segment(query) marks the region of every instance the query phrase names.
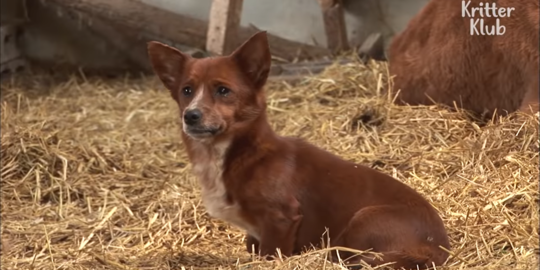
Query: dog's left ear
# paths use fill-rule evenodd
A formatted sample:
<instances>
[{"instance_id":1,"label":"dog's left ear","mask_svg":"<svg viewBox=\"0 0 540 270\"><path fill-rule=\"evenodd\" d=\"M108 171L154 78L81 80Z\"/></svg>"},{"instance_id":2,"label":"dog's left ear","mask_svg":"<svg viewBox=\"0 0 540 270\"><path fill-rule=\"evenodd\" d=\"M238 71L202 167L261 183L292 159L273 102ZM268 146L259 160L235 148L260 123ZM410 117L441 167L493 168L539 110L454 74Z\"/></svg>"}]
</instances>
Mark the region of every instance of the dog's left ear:
<instances>
[{"instance_id":1,"label":"dog's left ear","mask_svg":"<svg viewBox=\"0 0 540 270\"><path fill-rule=\"evenodd\" d=\"M255 34L245 42L231 54L231 56L239 66L240 70L244 73L256 89L262 88L266 82L269 74L271 63L271 56L266 31L262 31Z\"/></svg>"}]
</instances>

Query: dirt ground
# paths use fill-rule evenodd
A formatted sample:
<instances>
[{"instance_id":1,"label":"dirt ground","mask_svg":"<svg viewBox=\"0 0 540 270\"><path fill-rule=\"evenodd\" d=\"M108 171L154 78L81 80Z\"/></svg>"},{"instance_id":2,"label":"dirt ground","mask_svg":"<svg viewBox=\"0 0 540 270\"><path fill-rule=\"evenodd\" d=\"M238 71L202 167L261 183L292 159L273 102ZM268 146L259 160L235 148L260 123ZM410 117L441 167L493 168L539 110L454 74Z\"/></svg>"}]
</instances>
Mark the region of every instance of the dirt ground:
<instances>
[{"instance_id":1,"label":"dirt ground","mask_svg":"<svg viewBox=\"0 0 540 270\"><path fill-rule=\"evenodd\" d=\"M73 76L66 79L55 79L43 73L2 83L1 126L1 257L2 269L326 269L343 269L325 261L328 250L321 250L278 261L264 262L252 257L245 251L243 233L239 230L209 217L201 203L198 183L193 176L180 139L179 112L169 95L155 78L130 78L111 80ZM293 87L284 83L272 83L267 89L270 119L278 133L301 137L343 157L388 173L418 190L440 211L451 238L452 254L446 265L436 269L538 269L538 205L539 150L538 117L515 116L486 123L475 122L463 112L454 112L438 106L416 107L390 105L390 97L379 94L387 81L385 64L372 63L370 68L357 63L341 67L334 66L319 76L308 79Z\"/></svg>"}]
</instances>

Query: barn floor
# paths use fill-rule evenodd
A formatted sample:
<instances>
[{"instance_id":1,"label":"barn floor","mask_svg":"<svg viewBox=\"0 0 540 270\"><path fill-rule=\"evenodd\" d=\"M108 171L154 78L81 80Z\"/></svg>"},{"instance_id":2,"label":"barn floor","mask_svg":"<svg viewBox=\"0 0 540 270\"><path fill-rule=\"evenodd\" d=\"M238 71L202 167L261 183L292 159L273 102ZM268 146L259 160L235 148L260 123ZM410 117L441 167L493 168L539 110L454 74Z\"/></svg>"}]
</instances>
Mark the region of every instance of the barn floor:
<instances>
[{"instance_id":1,"label":"barn floor","mask_svg":"<svg viewBox=\"0 0 540 270\"><path fill-rule=\"evenodd\" d=\"M1 269L324 269L341 269L324 261L325 249L277 262L254 261L244 249L242 232L207 216L201 203L198 185L193 177L180 140L177 108L156 78L112 80L71 76L68 80L52 80L48 75L38 75L2 83L1 128L2 179L1 184ZM385 66L374 63L371 68L354 64L344 67L332 67L322 74L293 87L283 83L274 83L268 87L269 114L274 126L281 134L299 136L346 158L377 168L410 185L426 196L440 212L449 231L453 254L444 269L538 269L538 202L539 150L538 117L521 117L512 121L505 119L483 125L477 124L464 114L437 107L401 107L390 105L388 98L376 94L386 79Z\"/></svg>"}]
</instances>

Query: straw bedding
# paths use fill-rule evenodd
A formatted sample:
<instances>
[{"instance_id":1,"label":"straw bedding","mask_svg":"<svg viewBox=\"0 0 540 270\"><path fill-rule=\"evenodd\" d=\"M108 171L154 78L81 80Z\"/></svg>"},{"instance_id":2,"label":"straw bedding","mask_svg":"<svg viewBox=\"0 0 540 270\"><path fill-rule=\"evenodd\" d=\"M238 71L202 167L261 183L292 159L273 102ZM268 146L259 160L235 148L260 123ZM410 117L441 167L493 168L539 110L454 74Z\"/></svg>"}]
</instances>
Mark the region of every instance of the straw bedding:
<instances>
[{"instance_id":1,"label":"straw bedding","mask_svg":"<svg viewBox=\"0 0 540 270\"><path fill-rule=\"evenodd\" d=\"M264 263L245 252L243 233L234 227L209 217L201 203L198 184L192 175L180 138L178 109L156 78L118 79L112 80L74 76L62 81L51 80L46 74L31 76L2 84L1 191L2 269L341 269L325 261L327 250L314 251L297 257ZM538 154L539 148L538 117L516 116L481 124L463 113L436 106L392 106L389 97L380 93L387 86L386 64L372 62L369 68L358 63L331 67L322 74L305 80L294 87L280 82L271 83L267 89L270 120L279 133L301 137L343 157L384 171L418 190L440 211L451 238L452 254L446 266L436 269L538 269Z\"/></svg>"}]
</instances>

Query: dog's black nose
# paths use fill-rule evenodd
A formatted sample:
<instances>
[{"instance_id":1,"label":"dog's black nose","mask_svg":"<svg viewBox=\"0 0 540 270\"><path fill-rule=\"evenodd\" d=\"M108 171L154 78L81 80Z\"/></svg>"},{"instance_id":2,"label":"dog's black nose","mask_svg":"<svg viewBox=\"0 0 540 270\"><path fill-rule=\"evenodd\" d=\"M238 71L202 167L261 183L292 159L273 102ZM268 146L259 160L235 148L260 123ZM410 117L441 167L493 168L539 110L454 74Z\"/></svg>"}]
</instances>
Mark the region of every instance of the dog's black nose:
<instances>
[{"instance_id":1,"label":"dog's black nose","mask_svg":"<svg viewBox=\"0 0 540 270\"><path fill-rule=\"evenodd\" d=\"M189 110L184 113L184 120L185 124L189 125L193 125L198 124L202 117L202 112L198 109L191 109L193 110Z\"/></svg>"}]
</instances>

